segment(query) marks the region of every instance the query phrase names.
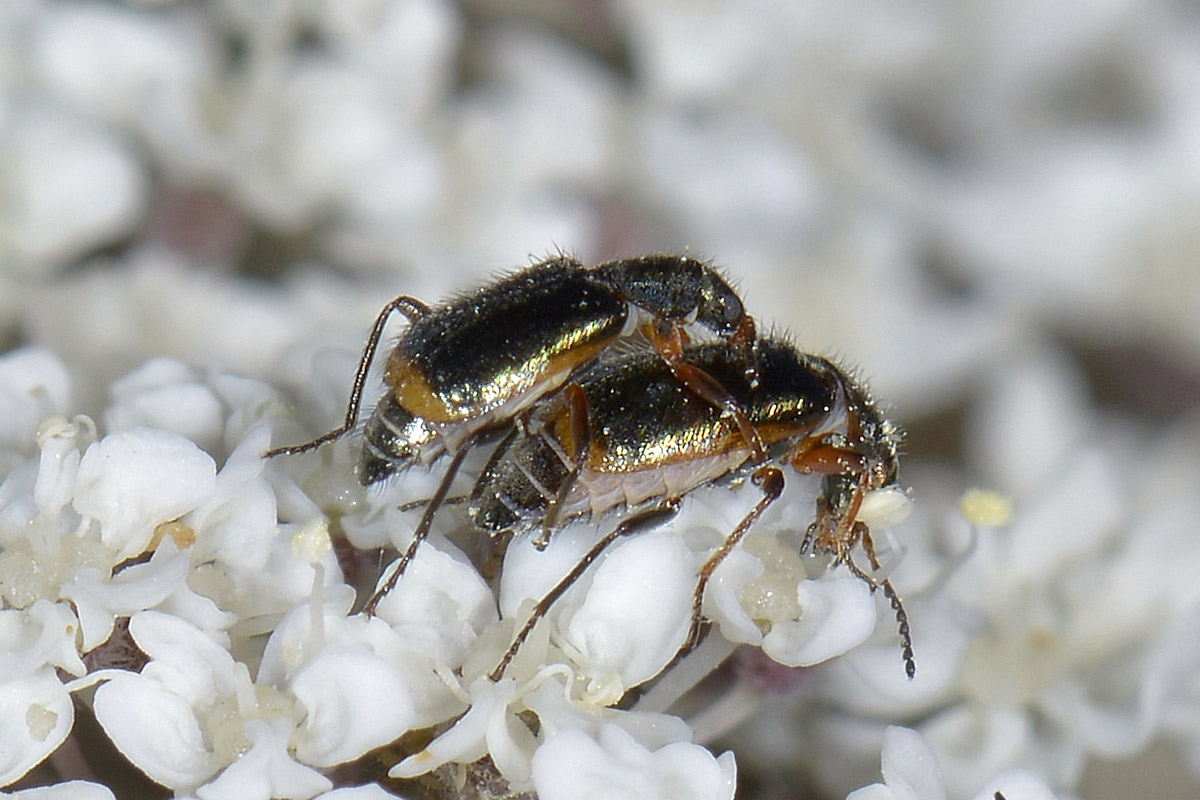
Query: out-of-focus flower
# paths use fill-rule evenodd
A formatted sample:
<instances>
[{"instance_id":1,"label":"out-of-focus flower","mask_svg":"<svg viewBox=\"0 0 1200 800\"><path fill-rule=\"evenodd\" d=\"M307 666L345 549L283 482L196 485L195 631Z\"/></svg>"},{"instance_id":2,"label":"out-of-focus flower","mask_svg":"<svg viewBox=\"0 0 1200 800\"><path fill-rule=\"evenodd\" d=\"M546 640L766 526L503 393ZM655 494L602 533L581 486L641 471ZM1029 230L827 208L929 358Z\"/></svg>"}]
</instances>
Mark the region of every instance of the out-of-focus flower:
<instances>
[{"instance_id":1,"label":"out-of-focus flower","mask_svg":"<svg viewBox=\"0 0 1200 800\"><path fill-rule=\"evenodd\" d=\"M116 240L134 229L147 201L148 189L143 169L126 143L107 131L58 110L35 108L13 114L4 122L9 146L0 150L0 167L6 175L7 190L1 207L6 224L0 230L0 251L10 268L19 266L31 273L61 267L96 246Z\"/></svg>"},{"instance_id":2,"label":"out-of-focus flower","mask_svg":"<svg viewBox=\"0 0 1200 800\"><path fill-rule=\"evenodd\" d=\"M1000 368L975 425L977 454L985 475L1015 498L1012 522L1002 527L963 529L950 545L918 540L916 548L947 546L958 553L925 578L938 594L910 604L920 672L910 691L878 682L881 651L863 648L830 666L824 688L841 708L819 725L824 746L861 757L863 721L843 716L851 708L866 716L903 713L920 718L916 726L938 757L951 796L967 796L990 775L1012 766L1031 769L1055 789L1075 790L1089 756L1122 757L1141 750L1165 721L1163 670L1180 669L1186 661L1164 661L1154 656L1157 637L1181 622L1197 600L1194 582L1183 571L1165 568L1162 554L1194 551L1188 517L1196 502L1177 481L1158 477L1173 473L1200 474L1195 458L1148 458L1154 466L1130 471L1129 438L1117 429L1107 435L1080 413L1087 406L1069 363L1043 351ZM929 647L930 625L940 625L941 646ZM928 682L930 663L938 678Z\"/></svg>"},{"instance_id":3,"label":"out-of-focus flower","mask_svg":"<svg viewBox=\"0 0 1200 800\"><path fill-rule=\"evenodd\" d=\"M890 725L884 733L881 758L884 783L873 784L851 792L846 800L945 800L948 796L935 753L915 730ZM1030 800L1054 800L1055 796L1037 776L1026 771L1012 770L1000 774L991 779L973 796L975 800L996 800L1000 798L1019 798Z\"/></svg>"}]
</instances>

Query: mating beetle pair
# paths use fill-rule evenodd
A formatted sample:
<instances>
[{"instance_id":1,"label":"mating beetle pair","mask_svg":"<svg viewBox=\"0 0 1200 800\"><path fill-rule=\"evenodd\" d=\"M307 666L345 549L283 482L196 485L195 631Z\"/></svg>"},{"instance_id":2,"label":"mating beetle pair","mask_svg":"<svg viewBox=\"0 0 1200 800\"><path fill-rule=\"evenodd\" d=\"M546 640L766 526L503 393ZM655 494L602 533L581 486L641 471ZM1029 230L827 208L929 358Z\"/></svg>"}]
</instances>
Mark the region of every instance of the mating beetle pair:
<instances>
[{"instance_id":1,"label":"mating beetle pair","mask_svg":"<svg viewBox=\"0 0 1200 800\"><path fill-rule=\"evenodd\" d=\"M896 483L898 431L878 411L863 388L830 360L805 354L778 338L760 338L738 295L710 265L682 256L656 255L587 267L568 257L551 258L434 309L407 295L396 298L379 314L359 364L344 425L305 444L271 450L266 456L303 452L345 434L355 425L370 364L390 314L397 310L411 321L390 355L383 375L388 391L366 424L358 478L366 486L410 467L450 456L449 466L387 582L365 606L368 614L397 582L428 532L468 452L488 436L507 431L469 495L468 512L476 526L496 539L533 531L540 548L569 519L596 516L624 505L630 514L608 534L541 600L490 677L498 680L525 637L553 603L615 539L674 515L682 496L724 478L750 476L764 495L700 569L694 594L691 628L682 653L696 644L702 631L701 600L714 570L783 490L782 464L824 476L815 518L803 546L831 555L874 588L881 586L897 613L907 674L915 672L906 614L888 580L876 581L849 558L852 547L863 544L873 570L879 569L868 528L856 518L865 495ZM633 327L651 346L613 347ZM691 343L688 330L706 328L712 341Z\"/></svg>"}]
</instances>

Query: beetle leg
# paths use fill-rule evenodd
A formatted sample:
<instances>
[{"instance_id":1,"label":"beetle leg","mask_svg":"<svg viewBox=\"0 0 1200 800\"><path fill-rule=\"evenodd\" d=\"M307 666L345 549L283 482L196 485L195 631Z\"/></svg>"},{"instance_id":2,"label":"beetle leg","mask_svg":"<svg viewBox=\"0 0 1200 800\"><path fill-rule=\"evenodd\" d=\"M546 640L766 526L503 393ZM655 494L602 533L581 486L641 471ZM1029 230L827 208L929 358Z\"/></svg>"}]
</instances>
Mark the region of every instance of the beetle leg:
<instances>
[{"instance_id":1,"label":"beetle leg","mask_svg":"<svg viewBox=\"0 0 1200 800\"><path fill-rule=\"evenodd\" d=\"M363 610L368 617L373 616L379 603L395 586L416 553L417 549L430 532L434 516L446 500L449 489L473 443L475 437L468 437L454 455L437 489L428 502L420 520L414 529L412 540L400 557L386 583L371 596Z\"/></svg>"},{"instance_id":2,"label":"beetle leg","mask_svg":"<svg viewBox=\"0 0 1200 800\"><path fill-rule=\"evenodd\" d=\"M691 392L733 418L743 438L751 449L753 462L761 464L767 461L767 454L762 438L741 407L727 389L705 371L683 360L683 347L687 340L686 335L681 326L667 323L650 327L650 340L670 369L675 378ZM750 362L747 366L748 374L755 369Z\"/></svg>"},{"instance_id":3,"label":"beetle leg","mask_svg":"<svg viewBox=\"0 0 1200 800\"><path fill-rule=\"evenodd\" d=\"M764 495L727 537L720 547L710 555L701 568L693 595L690 627L687 637L671 662L675 662L700 644L703 619L702 604L707 584L718 567L740 542L753 524L782 494L785 484L782 471L773 465L766 465L756 469L751 478Z\"/></svg>"},{"instance_id":4,"label":"beetle leg","mask_svg":"<svg viewBox=\"0 0 1200 800\"><path fill-rule=\"evenodd\" d=\"M864 495L868 489L871 476L864 457L846 446L838 433L804 438L784 459L802 474L818 473L832 479L841 476L853 481L853 489L842 486L848 494L833 495L829 487L818 500L816 520L809 526L801 546L801 552L811 549L815 552L834 554L836 563L846 562L853 543L853 526Z\"/></svg>"},{"instance_id":5,"label":"beetle leg","mask_svg":"<svg viewBox=\"0 0 1200 800\"><path fill-rule=\"evenodd\" d=\"M540 532L534 541L534 546L539 550L544 550L548 544L550 536L557 528L562 509L586 462L591 441L590 413L587 397L582 388L577 384L571 383L564 388L564 393L569 405L569 441L563 443L571 462L568 466L570 471L561 484L555 496L550 502L544 515Z\"/></svg>"},{"instance_id":6,"label":"beetle leg","mask_svg":"<svg viewBox=\"0 0 1200 800\"><path fill-rule=\"evenodd\" d=\"M395 298L382 309L376 319L361 356L352 386L345 419L342 425L305 443L271 449L262 454L264 458L307 452L346 434L356 423L367 377L379 343L387 323L394 312L399 312L411 323L431 311L427 304L411 296L402 295Z\"/></svg>"},{"instance_id":7,"label":"beetle leg","mask_svg":"<svg viewBox=\"0 0 1200 800\"><path fill-rule=\"evenodd\" d=\"M911 680L915 675L916 668L911 637L911 630L906 610L889 579L877 580L861 568L852 558L852 549L861 542L872 571L879 572L880 565L868 526L856 518L864 496L870 487L872 477L861 455L828 442L827 437L818 437L815 442L802 441L788 460L801 472L819 472L829 475L855 477L853 488L849 490L849 498L836 504L826 495L818 499L817 517L808 528L800 550L834 555L834 565L845 564L850 573L868 585L872 593L881 588L891 607L897 621L906 673Z\"/></svg>"},{"instance_id":8,"label":"beetle leg","mask_svg":"<svg viewBox=\"0 0 1200 800\"><path fill-rule=\"evenodd\" d=\"M409 512L430 505L433 499L432 497L413 499L395 507L399 512ZM448 496L442 500L442 506L456 506L461 505L469 500L469 495L455 495Z\"/></svg>"}]
</instances>

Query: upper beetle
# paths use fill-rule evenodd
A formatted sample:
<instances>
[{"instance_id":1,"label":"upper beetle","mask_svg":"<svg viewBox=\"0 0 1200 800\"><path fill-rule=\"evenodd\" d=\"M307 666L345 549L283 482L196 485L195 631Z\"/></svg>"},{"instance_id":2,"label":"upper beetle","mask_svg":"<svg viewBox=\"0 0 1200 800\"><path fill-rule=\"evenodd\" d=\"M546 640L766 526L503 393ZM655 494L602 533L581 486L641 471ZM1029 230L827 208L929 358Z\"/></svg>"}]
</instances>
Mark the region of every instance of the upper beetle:
<instances>
[{"instance_id":1,"label":"upper beetle","mask_svg":"<svg viewBox=\"0 0 1200 800\"><path fill-rule=\"evenodd\" d=\"M383 374L387 390L365 425L357 476L363 485L374 484L417 463L429 464L448 453L452 459L388 585L368 605L369 612L404 569L427 532L467 452L482 437L509 424L543 398L561 387L569 377L633 328L645 336L676 380L693 394L731 418L757 446L757 436L725 388L691 363L684 354L691 328L704 328L741 354L745 380L756 381L754 357L755 325L735 291L710 264L685 256L660 254L612 261L589 268L570 256L554 256L434 308L406 294L393 299L378 315L359 362L343 425L306 443L269 450L265 457L304 452L346 434L356 423L368 372L389 317L397 311L411 322L389 354Z\"/></svg>"}]
</instances>

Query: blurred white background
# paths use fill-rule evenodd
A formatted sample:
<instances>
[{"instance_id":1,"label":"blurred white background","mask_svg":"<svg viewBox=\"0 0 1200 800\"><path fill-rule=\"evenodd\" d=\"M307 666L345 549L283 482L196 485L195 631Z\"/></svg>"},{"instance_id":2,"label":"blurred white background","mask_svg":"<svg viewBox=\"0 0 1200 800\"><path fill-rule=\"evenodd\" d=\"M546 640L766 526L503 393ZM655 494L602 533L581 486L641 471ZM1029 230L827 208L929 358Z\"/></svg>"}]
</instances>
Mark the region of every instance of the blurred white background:
<instances>
[{"instance_id":1,"label":"blurred white background","mask_svg":"<svg viewBox=\"0 0 1200 800\"><path fill-rule=\"evenodd\" d=\"M1100 543L1069 564L1112 558L1165 506L1195 509L1200 490L1200 265L1200 6L1179 0L921 2L750 0L145 0L138 2L7 0L0 5L0 352L31 343L53 348L71 368L78 410L96 413L111 381L156 353L267 378L296 390L310 374L312 352L332 344L354 352L382 303L399 292L435 300L560 249L590 261L665 249L712 259L736 280L761 325L791 331L806 349L833 353L856 365L909 431L907 473L923 511L899 535L933 539L960 491L978 482L1013 496L1018 515L1063 487L1055 513L1027 521L1052 550L1073 521L1104 504ZM1078 718L1072 758L1050 786L1088 798L1197 796L1200 719L1189 719L1179 698L1161 701L1122 753L1089 743ZM1111 624L1138 627L1116 650L1139 676L1164 635L1196 611L1192 594ZM797 797L769 757L760 770L734 740L749 797ZM1070 484L1094 446L1104 451L1111 484ZM1155 578L1155 559L1121 585L1133 597ZM1055 702L1028 701L1026 722L1037 731ZM1111 694L1146 693L1147 678L1124 674ZM1155 551L1162 560L1196 564L1194 549ZM858 786L819 775L826 792ZM1087 674L1096 664L1083 655L1071 669ZM1108 677L1093 677L1095 693L1106 694ZM908 709L907 725L933 712Z\"/></svg>"}]
</instances>

